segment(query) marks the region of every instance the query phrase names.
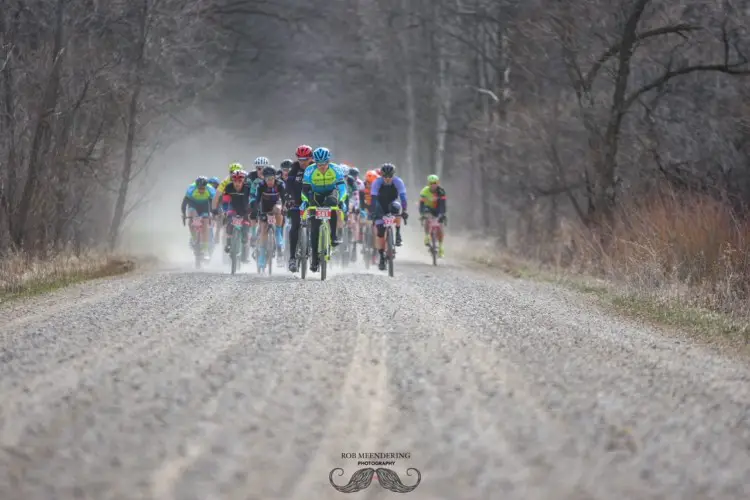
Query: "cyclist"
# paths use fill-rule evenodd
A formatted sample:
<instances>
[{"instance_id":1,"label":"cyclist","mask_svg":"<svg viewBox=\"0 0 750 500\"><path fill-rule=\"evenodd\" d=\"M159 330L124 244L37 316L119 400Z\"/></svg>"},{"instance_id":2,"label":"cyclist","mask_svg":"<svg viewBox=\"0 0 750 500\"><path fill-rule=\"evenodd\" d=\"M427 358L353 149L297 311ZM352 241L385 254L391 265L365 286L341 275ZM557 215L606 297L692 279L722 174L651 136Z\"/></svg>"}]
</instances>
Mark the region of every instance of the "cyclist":
<instances>
[{"instance_id":1,"label":"cyclist","mask_svg":"<svg viewBox=\"0 0 750 500\"><path fill-rule=\"evenodd\" d=\"M215 242L215 237L219 235L217 234L218 228L215 231L215 225L212 219L210 226L210 252L212 255ZM214 176L208 179L208 184L214 188L214 190L217 190L220 183L221 182L219 178Z\"/></svg>"},{"instance_id":2,"label":"cyclist","mask_svg":"<svg viewBox=\"0 0 750 500\"><path fill-rule=\"evenodd\" d=\"M236 215L241 216L247 220L249 215L250 195L250 187L246 182L248 175L246 171L242 170L236 170L231 175L231 183L226 186L224 190L224 196L229 196L230 198L226 212L227 215ZM243 226L241 259L243 263L248 263L247 232L247 226ZM233 227L229 218L227 216L225 229L227 236L227 241L224 248L225 253L230 253L230 248L229 239L232 235ZM213 214L218 214L218 210L219 196L214 199L212 210Z\"/></svg>"},{"instance_id":3,"label":"cyclist","mask_svg":"<svg viewBox=\"0 0 750 500\"><path fill-rule=\"evenodd\" d=\"M424 221L424 242L428 247L430 244L429 225L426 219L425 215L430 214L438 219L438 221L442 224L446 221L446 192L439 184L439 180L438 176L433 174L428 176L428 185L423 188L420 193L420 200L419 211ZM444 254L443 238L444 236L442 226L438 229L439 252L439 256L443 258Z\"/></svg>"},{"instance_id":4,"label":"cyclist","mask_svg":"<svg viewBox=\"0 0 750 500\"><path fill-rule=\"evenodd\" d=\"M348 172L346 179L349 196L349 218L352 230L356 235L355 239L357 243L362 243L362 236L359 229L360 217L360 207L364 202L362 193L364 190L364 183L359 177L359 170L355 167L351 167Z\"/></svg>"},{"instance_id":5,"label":"cyclist","mask_svg":"<svg viewBox=\"0 0 750 500\"><path fill-rule=\"evenodd\" d=\"M262 156L255 158L254 163L255 171L250 173L248 177L249 183L254 183L258 178L262 176L262 172L263 168L267 166L271 166L270 161L267 157Z\"/></svg>"},{"instance_id":6,"label":"cyclist","mask_svg":"<svg viewBox=\"0 0 750 500\"><path fill-rule=\"evenodd\" d=\"M292 163L287 179L286 184L287 202L286 200L287 213L291 223L289 238L290 252L290 260L288 266L290 272L297 272L296 250L299 236L300 220L300 212L299 207L303 204L302 195L302 189L305 170L312 164L313 149L307 145L300 145L296 151L297 161Z\"/></svg>"},{"instance_id":7,"label":"cyclist","mask_svg":"<svg viewBox=\"0 0 750 500\"><path fill-rule=\"evenodd\" d=\"M406 211L407 205L407 197L405 184L400 177L395 176L395 166L390 163L386 163L381 166L381 176L371 186L372 203L371 207L377 228L376 246L380 254L380 261L379 266L380 270L384 270L386 265L385 258L385 229L383 225L382 216L391 214L398 216L396 224L396 246L401 246L400 219L407 220L408 216Z\"/></svg>"},{"instance_id":8,"label":"cyclist","mask_svg":"<svg viewBox=\"0 0 750 500\"><path fill-rule=\"evenodd\" d=\"M280 164L281 175L281 179L285 182L286 182L288 178L289 172L293 164L292 160L290 159L284 159Z\"/></svg>"},{"instance_id":9,"label":"cyclist","mask_svg":"<svg viewBox=\"0 0 750 500\"><path fill-rule=\"evenodd\" d=\"M257 188L251 199L251 204L256 206L259 214L274 215L276 224L275 230L276 234L277 250L280 259L283 251L283 220L281 208L281 203L285 196L285 187L284 182L276 179L276 168L269 166L263 169L263 180L259 183ZM266 240L266 222L259 222L260 231L261 251L259 261L261 268L265 267L265 261L266 257L264 244Z\"/></svg>"},{"instance_id":10,"label":"cyclist","mask_svg":"<svg viewBox=\"0 0 750 500\"><path fill-rule=\"evenodd\" d=\"M363 194L364 196L364 207L365 211L364 215L364 219L368 224L367 220L373 227L375 226L371 208L372 204L371 188L373 183L380 177L379 169L371 169L366 172ZM375 248L375 230L372 234L371 248ZM376 263L377 255L373 252L372 259L373 263ZM363 234L363 223L360 227L360 230ZM359 204L362 208L362 203Z\"/></svg>"},{"instance_id":11,"label":"cyclist","mask_svg":"<svg viewBox=\"0 0 750 500\"><path fill-rule=\"evenodd\" d=\"M218 199L222 199L226 186L232 183L232 179L231 177L232 173L238 171L243 170L243 166L239 163L234 163L230 164L229 169L229 174L226 179L223 180L216 189ZM229 207L228 203L222 203L222 212L225 214ZM226 233L221 231L223 240L226 245ZM219 223L219 228L223 227L225 222L223 217L220 225Z\"/></svg>"},{"instance_id":12,"label":"cyclist","mask_svg":"<svg viewBox=\"0 0 750 500\"><path fill-rule=\"evenodd\" d=\"M211 204L217 194L213 187L208 185L208 179L204 176L199 176L187 189L181 205L181 213L183 225L185 225L186 216L199 217L206 217L210 215L211 208ZM202 225L202 240L201 245L203 253L207 260L209 257L209 238L208 224ZM190 230L191 232L191 247L195 245L197 240L195 232L191 224Z\"/></svg>"},{"instance_id":13,"label":"cyclist","mask_svg":"<svg viewBox=\"0 0 750 500\"><path fill-rule=\"evenodd\" d=\"M347 199L347 191L343 172L338 165L331 163L331 153L327 148L319 147L314 151L312 156L315 163L305 169L302 188L302 204L299 210L304 211L309 203L318 207L338 207L343 213L345 210L345 203ZM319 219L313 218L311 225L310 240L311 248L317 249L317 244L320 225ZM340 243L337 232L337 221L339 217L333 216L330 221L332 240L332 245L336 248ZM317 272L319 265L317 251L313 251L310 268L311 272Z\"/></svg>"},{"instance_id":14,"label":"cyclist","mask_svg":"<svg viewBox=\"0 0 750 500\"><path fill-rule=\"evenodd\" d=\"M247 182L251 187L251 194L254 195L261 180L263 180L263 169L266 167L271 166L268 157L259 157L254 160L255 171L250 173L248 176ZM250 218L251 226L251 236L250 243L251 247L255 247L257 240L257 208L252 205L251 208Z\"/></svg>"}]
</instances>

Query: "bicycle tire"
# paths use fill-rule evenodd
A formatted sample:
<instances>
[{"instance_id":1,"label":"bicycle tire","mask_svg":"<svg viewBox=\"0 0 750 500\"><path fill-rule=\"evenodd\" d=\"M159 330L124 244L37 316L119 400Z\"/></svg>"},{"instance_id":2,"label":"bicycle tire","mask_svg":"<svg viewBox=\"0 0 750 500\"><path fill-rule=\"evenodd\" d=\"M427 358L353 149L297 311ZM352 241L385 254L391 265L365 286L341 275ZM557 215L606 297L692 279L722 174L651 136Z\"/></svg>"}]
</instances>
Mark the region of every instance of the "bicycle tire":
<instances>
[{"instance_id":1,"label":"bicycle tire","mask_svg":"<svg viewBox=\"0 0 750 500\"><path fill-rule=\"evenodd\" d=\"M388 264L388 271L389 277L394 277L394 251L393 234L393 230L390 226L387 230L387 246L386 253Z\"/></svg>"},{"instance_id":2,"label":"bicycle tire","mask_svg":"<svg viewBox=\"0 0 750 500\"><path fill-rule=\"evenodd\" d=\"M272 275L272 271L273 259L275 255L275 244L276 246L275 237L275 227L273 227L269 224L267 229L269 234L267 238L267 249L266 251L267 255L267 259L268 273L270 277Z\"/></svg>"},{"instance_id":3,"label":"bicycle tire","mask_svg":"<svg viewBox=\"0 0 750 500\"><path fill-rule=\"evenodd\" d=\"M321 221L319 232L318 259L321 275L321 281L325 281L326 277L327 265L328 249L327 245L329 242L329 236L330 226L328 225L328 221Z\"/></svg>"},{"instance_id":4,"label":"bicycle tire","mask_svg":"<svg viewBox=\"0 0 750 500\"><path fill-rule=\"evenodd\" d=\"M236 228L235 229L232 235L230 246L231 272L232 275L236 274L238 267L238 253L239 239Z\"/></svg>"},{"instance_id":5,"label":"bicycle tire","mask_svg":"<svg viewBox=\"0 0 750 500\"><path fill-rule=\"evenodd\" d=\"M435 234L435 230L431 231L431 248L430 248L432 256L433 264L433 266L437 266L437 257L438 253L437 244L437 239Z\"/></svg>"}]
</instances>

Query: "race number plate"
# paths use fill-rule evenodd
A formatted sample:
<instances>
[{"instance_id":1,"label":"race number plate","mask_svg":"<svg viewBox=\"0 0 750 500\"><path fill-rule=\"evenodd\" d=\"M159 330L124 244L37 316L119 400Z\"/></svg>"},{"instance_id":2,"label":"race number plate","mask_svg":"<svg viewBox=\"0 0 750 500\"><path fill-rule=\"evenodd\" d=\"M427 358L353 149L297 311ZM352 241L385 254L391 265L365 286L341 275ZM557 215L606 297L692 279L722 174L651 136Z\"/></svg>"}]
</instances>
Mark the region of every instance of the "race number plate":
<instances>
[{"instance_id":1,"label":"race number plate","mask_svg":"<svg viewBox=\"0 0 750 500\"><path fill-rule=\"evenodd\" d=\"M202 220L200 217L196 217L192 219L192 226L197 228L202 226Z\"/></svg>"},{"instance_id":2,"label":"race number plate","mask_svg":"<svg viewBox=\"0 0 750 500\"><path fill-rule=\"evenodd\" d=\"M433 229L439 229L440 225L440 223L437 218L434 218L434 217L430 219L430 228Z\"/></svg>"},{"instance_id":3,"label":"race number plate","mask_svg":"<svg viewBox=\"0 0 750 500\"><path fill-rule=\"evenodd\" d=\"M316 218L321 219L330 219L331 215L331 209L327 207L323 208L316 208Z\"/></svg>"},{"instance_id":4,"label":"race number plate","mask_svg":"<svg viewBox=\"0 0 750 500\"><path fill-rule=\"evenodd\" d=\"M395 225L396 216L384 216L383 219L383 224L385 227L389 227Z\"/></svg>"},{"instance_id":5,"label":"race number plate","mask_svg":"<svg viewBox=\"0 0 750 500\"><path fill-rule=\"evenodd\" d=\"M242 217L236 216L235 216L232 221L233 225L236 226L242 226L244 221Z\"/></svg>"}]
</instances>

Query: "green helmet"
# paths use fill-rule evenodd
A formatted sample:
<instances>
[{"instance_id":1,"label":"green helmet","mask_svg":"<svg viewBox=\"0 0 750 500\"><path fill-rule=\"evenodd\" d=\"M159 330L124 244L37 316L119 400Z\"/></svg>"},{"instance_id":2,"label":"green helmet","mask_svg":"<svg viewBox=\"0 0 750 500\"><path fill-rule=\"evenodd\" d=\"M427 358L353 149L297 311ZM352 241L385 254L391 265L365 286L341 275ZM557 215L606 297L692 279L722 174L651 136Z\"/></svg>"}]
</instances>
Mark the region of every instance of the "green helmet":
<instances>
[{"instance_id":1,"label":"green helmet","mask_svg":"<svg viewBox=\"0 0 750 500\"><path fill-rule=\"evenodd\" d=\"M243 168L241 164L237 163L232 163L229 168L229 173L231 174L237 171L243 170Z\"/></svg>"},{"instance_id":2,"label":"green helmet","mask_svg":"<svg viewBox=\"0 0 750 500\"><path fill-rule=\"evenodd\" d=\"M433 174L434 175L429 175L427 181L428 179L428 184L437 184L439 183L439 179L438 176Z\"/></svg>"}]
</instances>

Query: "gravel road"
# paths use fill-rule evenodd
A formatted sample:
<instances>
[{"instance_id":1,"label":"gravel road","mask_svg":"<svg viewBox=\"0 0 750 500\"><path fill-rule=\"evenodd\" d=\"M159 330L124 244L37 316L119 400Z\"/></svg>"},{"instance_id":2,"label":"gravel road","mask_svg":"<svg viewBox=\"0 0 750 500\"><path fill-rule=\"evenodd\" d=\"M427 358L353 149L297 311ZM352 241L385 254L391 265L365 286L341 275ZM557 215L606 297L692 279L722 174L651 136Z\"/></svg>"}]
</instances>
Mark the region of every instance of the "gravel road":
<instances>
[{"instance_id":1,"label":"gravel road","mask_svg":"<svg viewBox=\"0 0 750 500\"><path fill-rule=\"evenodd\" d=\"M395 279L376 271L337 272L325 282L306 281L284 273L269 278L221 271L160 270L93 282L0 308L4 321L0 328L0 499L59 499L379 499L400 497L380 485L394 478L382 470L367 489L350 496L335 490L328 481L333 468L333 482L343 486L362 465L342 453L401 453L390 467L406 486L415 484L417 468L422 482L404 499L750 499L750 364L602 312L574 293L550 285L517 280L448 261L434 269L421 253L398 261Z\"/></svg>"}]
</instances>

